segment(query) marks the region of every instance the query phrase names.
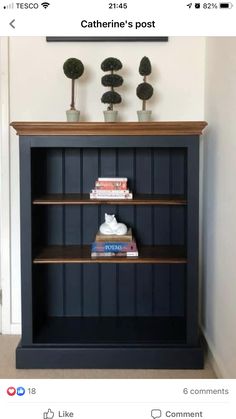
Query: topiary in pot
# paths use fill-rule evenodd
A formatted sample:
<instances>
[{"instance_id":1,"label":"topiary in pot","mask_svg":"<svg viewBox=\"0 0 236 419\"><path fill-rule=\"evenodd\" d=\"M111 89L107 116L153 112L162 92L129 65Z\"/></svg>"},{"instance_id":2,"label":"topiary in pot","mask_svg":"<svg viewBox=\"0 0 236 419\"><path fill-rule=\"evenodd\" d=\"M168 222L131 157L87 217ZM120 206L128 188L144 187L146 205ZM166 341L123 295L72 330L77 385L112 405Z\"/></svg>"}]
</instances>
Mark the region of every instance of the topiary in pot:
<instances>
[{"instance_id":1,"label":"topiary in pot","mask_svg":"<svg viewBox=\"0 0 236 419\"><path fill-rule=\"evenodd\" d=\"M139 121L146 121L150 120L151 112L146 110L146 101L150 99L152 97L153 93L153 87L146 81L148 76L150 75L152 70L151 65L149 58L144 56L141 60L140 62L139 69L139 74L144 77L143 78L143 83L142 83L137 86L136 93L138 97L138 98L142 100L142 109L141 111L137 111L138 115Z\"/></svg>"},{"instance_id":2,"label":"topiary in pot","mask_svg":"<svg viewBox=\"0 0 236 419\"><path fill-rule=\"evenodd\" d=\"M84 72L84 66L82 62L79 59L75 58L70 58L65 61L65 62L63 66L63 69L65 76L71 79L71 103L70 108L71 109L66 112L67 116L67 120L73 122L78 121L79 119L80 112L75 108L75 80L82 76Z\"/></svg>"},{"instance_id":3,"label":"topiary in pot","mask_svg":"<svg viewBox=\"0 0 236 419\"><path fill-rule=\"evenodd\" d=\"M119 71L122 67L122 62L118 59L113 57L109 57L104 60L101 65L101 69L105 72L110 71L110 74L104 75L101 80L102 85L106 87L110 87L110 90L106 92L102 95L101 102L107 104L108 104L107 111L104 111L105 122L114 122L117 117L117 111L113 111L113 105L121 103L122 99L119 93L114 90L115 87L120 87L123 83L123 79L120 75L114 74L114 71Z\"/></svg>"}]
</instances>

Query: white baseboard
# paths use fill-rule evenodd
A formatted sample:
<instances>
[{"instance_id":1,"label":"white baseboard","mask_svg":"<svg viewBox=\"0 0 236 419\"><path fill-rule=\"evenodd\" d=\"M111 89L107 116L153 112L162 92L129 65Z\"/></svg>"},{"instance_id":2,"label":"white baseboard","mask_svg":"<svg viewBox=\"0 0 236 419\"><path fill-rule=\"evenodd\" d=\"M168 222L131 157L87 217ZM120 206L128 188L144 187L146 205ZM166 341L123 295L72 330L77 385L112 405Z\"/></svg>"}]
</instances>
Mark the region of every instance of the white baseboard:
<instances>
[{"instance_id":1,"label":"white baseboard","mask_svg":"<svg viewBox=\"0 0 236 419\"><path fill-rule=\"evenodd\" d=\"M207 355L209 362L211 365L217 377L217 378L221 379L230 378L229 375L223 366L221 360L220 362L219 358L215 352L214 346L211 341L203 329L202 332L206 343L207 349Z\"/></svg>"},{"instance_id":2,"label":"white baseboard","mask_svg":"<svg viewBox=\"0 0 236 419\"><path fill-rule=\"evenodd\" d=\"M21 335L21 325L19 324L11 324L11 334L16 335Z\"/></svg>"},{"instance_id":3,"label":"white baseboard","mask_svg":"<svg viewBox=\"0 0 236 419\"><path fill-rule=\"evenodd\" d=\"M5 335L21 335L21 324L19 323L11 323L10 325L6 326L5 327L4 329L3 327L2 334Z\"/></svg>"}]
</instances>

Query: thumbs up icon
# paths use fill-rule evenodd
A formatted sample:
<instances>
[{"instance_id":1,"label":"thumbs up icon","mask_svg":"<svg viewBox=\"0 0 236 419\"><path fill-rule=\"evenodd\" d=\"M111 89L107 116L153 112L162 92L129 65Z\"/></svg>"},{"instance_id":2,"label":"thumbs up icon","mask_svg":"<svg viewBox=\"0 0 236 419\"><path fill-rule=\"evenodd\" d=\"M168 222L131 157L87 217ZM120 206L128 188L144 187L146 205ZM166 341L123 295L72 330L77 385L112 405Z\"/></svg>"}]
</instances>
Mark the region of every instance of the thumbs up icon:
<instances>
[{"instance_id":1,"label":"thumbs up icon","mask_svg":"<svg viewBox=\"0 0 236 419\"><path fill-rule=\"evenodd\" d=\"M43 417L43 419L53 419L54 417L54 412L50 409L49 408L47 412L44 412Z\"/></svg>"}]
</instances>

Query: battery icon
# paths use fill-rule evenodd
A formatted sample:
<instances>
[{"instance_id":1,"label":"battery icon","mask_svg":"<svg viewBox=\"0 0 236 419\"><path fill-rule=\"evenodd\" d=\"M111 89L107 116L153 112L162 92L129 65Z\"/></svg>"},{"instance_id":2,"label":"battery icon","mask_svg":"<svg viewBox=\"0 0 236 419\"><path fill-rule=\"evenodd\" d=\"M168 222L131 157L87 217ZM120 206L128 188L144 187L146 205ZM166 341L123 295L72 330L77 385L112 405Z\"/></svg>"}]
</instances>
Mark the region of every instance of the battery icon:
<instances>
[{"instance_id":1,"label":"battery icon","mask_svg":"<svg viewBox=\"0 0 236 419\"><path fill-rule=\"evenodd\" d=\"M220 8L223 9L231 9L233 6L233 4L231 3L220 3Z\"/></svg>"}]
</instances>

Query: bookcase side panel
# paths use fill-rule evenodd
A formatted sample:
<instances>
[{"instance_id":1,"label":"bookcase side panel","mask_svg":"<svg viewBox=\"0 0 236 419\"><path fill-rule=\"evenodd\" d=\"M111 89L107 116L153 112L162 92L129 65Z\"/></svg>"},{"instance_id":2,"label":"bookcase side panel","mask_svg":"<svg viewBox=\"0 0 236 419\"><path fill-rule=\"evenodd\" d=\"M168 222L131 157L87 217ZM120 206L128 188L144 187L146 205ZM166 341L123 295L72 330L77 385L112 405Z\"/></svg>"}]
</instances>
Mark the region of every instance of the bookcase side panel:
<instances>
[{"instance_id":1,"label":"bookcase side panel","mask_svg":"<svg viewBox=\"0 0 236 419\"><path fill-rule=\"evenodd\" d=\"M187 305L186 309L187 325L187 342L191 345L196 345L199 339L198 320L198 263L199 254L198 256L199 242L199 137L192 137L192 141L189 143L188 152L187 169L188 173L187 194L188 203L187 222L187 257L188 261L187 266L187 280L186 297Z\"/></svg>"},{"instance_id":2,"label":"bookcase side panel","mask_svg":"<svg viewBox=\"0 0 236 419\"><path fill-rule=\"evenodd\" d=\"M22 345L30 345L33 341L33 321L32 317L33 307L32 272L32 222L31 199L31 138L29 137L21 137L20 148L20 188L21 192L20 197L21 234L21 293L22 315Z\"/></svg>"}]
</instances>

